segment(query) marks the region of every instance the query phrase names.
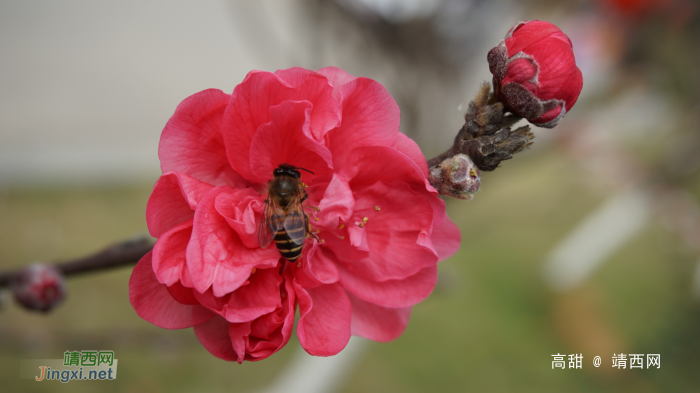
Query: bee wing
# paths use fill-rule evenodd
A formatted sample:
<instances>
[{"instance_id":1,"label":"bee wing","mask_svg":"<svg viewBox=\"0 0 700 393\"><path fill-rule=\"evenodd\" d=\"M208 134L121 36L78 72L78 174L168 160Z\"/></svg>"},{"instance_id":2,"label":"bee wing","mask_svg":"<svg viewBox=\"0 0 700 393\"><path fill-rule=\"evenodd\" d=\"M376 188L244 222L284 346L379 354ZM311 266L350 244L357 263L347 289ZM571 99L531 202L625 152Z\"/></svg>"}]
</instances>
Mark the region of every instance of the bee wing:
<instances>
[{"instance_id":1,"label":"bee wing","mask_svg":"<svg viewBox=\"0 0 700 393\"><path fill-rule=\"evenodd\" d=\"M282 223L279 218L284 214L282 210L269 195L266 200L259 228L258 238L261 248L266 248L273 240L278 230L282 229Z\"/></svg>"},{"instance_id":2,"label":"bee wing","mask_svg":"<svg viewBox=\"0 0 700 393\"><path fill-rule=\"evenodd\" d=\"M292 242L296 245L302 245L306 237L307 227L307 219L303 209L301 193L296 191L295 198L290 203L290 207L286 213L283 226Z\"/></svg>"}]
</instances>

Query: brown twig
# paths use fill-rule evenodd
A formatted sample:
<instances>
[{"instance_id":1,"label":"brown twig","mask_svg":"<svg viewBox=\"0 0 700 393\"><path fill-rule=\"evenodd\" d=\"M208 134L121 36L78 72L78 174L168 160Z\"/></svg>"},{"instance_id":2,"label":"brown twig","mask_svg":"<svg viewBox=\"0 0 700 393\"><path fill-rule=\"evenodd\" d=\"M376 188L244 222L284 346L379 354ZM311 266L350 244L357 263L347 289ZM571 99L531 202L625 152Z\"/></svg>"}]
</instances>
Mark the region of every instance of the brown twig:
<instances>
[{"instance_id":1,"label":"brown twig","mask_svg":"<svg viewBox=\"0 0 700 393\"><path fill-rule=\"evenodd\" d=\"M152 242L148 236L143 236L119 243L109 247L95 254L86 257L55 263L54 266L65 276L75 275L83 273L135 264L136 262L153 248ZM0 288L7 287L11 284L13 278L23 270L16 270L7 272L0 273Z\"/></svg>"},{"instance_id":2,"label":"brown twig","mask_svg":"<svg viewBox=\"0 0 700 393\"><path fill-rule=\"evenodd\" d=\"M436 157L428 160L431 184L442 194L464 199L470 199L474 192L478 190L480 183L478 170L485 171L493 171L500 165L501 161L511 159L515 153L525 150L533 143L534 135L530 130L530 126L523 126L511 131L511 127L523 117L507 112L504 108L503 104L497 101L491 91L491 83L483 83L475 98L469 105L465 118L465 123L456 136L452 147ZM472 162L466 161L465 157L469 158Z\"/></svg>"}]
</instances>

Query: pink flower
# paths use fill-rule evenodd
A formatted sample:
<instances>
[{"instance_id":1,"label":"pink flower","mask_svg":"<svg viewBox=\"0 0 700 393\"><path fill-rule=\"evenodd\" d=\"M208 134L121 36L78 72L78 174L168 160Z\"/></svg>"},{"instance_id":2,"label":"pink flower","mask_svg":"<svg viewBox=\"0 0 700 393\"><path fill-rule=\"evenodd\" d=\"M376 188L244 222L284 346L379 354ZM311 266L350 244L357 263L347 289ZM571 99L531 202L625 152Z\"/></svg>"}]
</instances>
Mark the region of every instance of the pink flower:
<instances>
[{"instance_id":1,"label":"pink flower","mask_svg":"<svg viewBox=\"0 0 700 393\"><path fill-rule=\"evenodd\" d=\"M493 76L493 84L499 99L512 111L540 127L553 128L574 105L581 91L583 82L581 71L576 65L571 41L559 28L550 23L542 21L523 21L514 26L500 43L488 53L489 68Z\"/></svg>"},{"instance_id":2,"label":"pink flower","mask_svg":"<svg viewBox=\"0 0 700 393\"><path fill-rule=\"evenodd\" d=\"M446 215L444 203L427 181L428 165L417 144L399 132L399 108L383 86L369 79L354 77L337 68L328 67L315 72L299 68L270 72L252 71L230 96L218 90L206 90L183 100L162 132L159 151L163 174L155 185L147 207L147 223L152 236L159 238L153 250L136 265L130 281L130 299L139 316L163 328L193 328L201 343L215 356L228 360L262 360L283 347L290 340L297 304L301 312L296 332L302 345L312 355L329 356L340 352L353 334L379 341L391 341L403 333L412 306L426 298L436 284L436 263L455 253L461 239L457 228ZM285 260L274 246L259 248L258 235L267 184L282 162L313 171L301 173L309 197L304 203L313 231L319 231L320 243L311 236L305 240L301 257L293 263Z\"/></svg>"}]
</instances>

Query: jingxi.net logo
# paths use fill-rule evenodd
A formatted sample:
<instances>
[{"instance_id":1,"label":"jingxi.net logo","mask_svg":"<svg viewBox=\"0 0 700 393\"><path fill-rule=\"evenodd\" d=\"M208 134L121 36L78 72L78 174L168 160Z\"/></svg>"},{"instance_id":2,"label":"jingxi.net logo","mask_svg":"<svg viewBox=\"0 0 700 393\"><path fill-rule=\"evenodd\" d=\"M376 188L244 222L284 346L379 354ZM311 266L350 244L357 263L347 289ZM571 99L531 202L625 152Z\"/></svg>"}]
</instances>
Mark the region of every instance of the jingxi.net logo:
<instances>
[{"instance_id":1,"label":"jingxi.net logo","mask_svg":"<svg viewBox=\"0 0 700 393\"><path fill-rule=\"evenodd\" d=\"M51 359L21 360L20 375L21 379L33 379L36 381L58 381L65 383L70 381L93 380L111 380L116 379L117 369L117 360L114 355L114 351L108 350L96 351L98 350L85 350L81 351L65 351L63 359Z\"/></svg>"}]
</instances>

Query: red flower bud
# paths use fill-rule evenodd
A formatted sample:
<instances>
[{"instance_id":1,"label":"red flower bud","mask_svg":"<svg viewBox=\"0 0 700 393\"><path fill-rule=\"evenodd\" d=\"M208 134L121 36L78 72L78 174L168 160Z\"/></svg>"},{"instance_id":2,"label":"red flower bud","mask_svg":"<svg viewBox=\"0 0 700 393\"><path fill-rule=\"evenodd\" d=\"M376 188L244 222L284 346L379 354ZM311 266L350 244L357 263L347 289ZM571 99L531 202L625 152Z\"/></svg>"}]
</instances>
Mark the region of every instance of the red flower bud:
<instances>
[{"instance_id":1,"label":"red flower bud","mask_svg":"<svg viewBox=\"0 0 700 393\"><path fill-rule=\"evenodd\" d=\"M581 91L583 82L581 71L576 65L571 40L557 27L551 23L540 21L523 21L514 26L502 41L488 53L489 68L493 76L494 88L498 97L512 112L525 118L532 123L540 127L551 128L555 127L559 121L574 105Z\"/></svg>"},{"instance_id":2,"label":"red flower bud","mask_svg":"<svg viewBox=\"0 0 700 393\"><path fill-rule=\"evenodd\" d=\"M53 266L36 263L25 268L18 273L12 280L11 287L16 301L28 309L47 312L54 308L63 300L66 291L65 282L60 272Z\"/></svg>"}]
</instances>

